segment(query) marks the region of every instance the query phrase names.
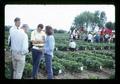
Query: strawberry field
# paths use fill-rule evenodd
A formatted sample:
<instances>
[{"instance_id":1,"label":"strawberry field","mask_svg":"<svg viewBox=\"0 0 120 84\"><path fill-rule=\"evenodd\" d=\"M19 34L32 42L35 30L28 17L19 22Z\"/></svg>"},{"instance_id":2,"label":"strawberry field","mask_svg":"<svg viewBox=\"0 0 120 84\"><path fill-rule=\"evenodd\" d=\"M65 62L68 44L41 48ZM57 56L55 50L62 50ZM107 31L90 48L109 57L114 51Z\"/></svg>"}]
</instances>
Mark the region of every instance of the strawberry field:
<instances>
[{"instance_id":1,"label":"strawberry field","mask_svg":"<svg viewBox=\"0 0 120 84\"><path fill-rule=\"evenodd\" d=\"M66 33L55 33L55 42L56 42L54 54L53 61L53 65L54 79L105 79L114 78L115 76L115 43L109 43L111 44L105 43L90 43L80 40L76 40L77 47L76 51L69 51L68 47L69 41L69 35ZM11 68L11 55L7 46L7 39L8 35L6 31L5 40L5 74L6 78L10 78L12 69ZM24 80L25 79L30 78L32 69L32 57L30 52L26 57L26 63L23 75ZM43 57L40 63L40 71L38 75L40 75L40 78L38 76L38 79L46 79L47 77L45 76L47 76L45 68L44 57ZM107 75L106 77L102 77L104 76L104 73L108 74ZM93 73L97 75L90 74ZM106 72L109 71L110 73ZM87 75L84 77L82 76ZM69 75L72 74L71 76ZM102 73L103 75L101 75Z\"/></svg>"}]
</instances>

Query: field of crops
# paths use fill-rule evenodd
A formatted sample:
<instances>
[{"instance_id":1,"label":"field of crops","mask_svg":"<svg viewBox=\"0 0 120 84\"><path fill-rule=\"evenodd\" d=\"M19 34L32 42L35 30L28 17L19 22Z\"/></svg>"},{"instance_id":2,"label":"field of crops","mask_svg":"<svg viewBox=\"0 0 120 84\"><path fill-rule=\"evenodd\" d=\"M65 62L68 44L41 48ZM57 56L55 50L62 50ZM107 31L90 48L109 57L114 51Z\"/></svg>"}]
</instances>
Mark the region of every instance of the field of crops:
<instances>
[{"instance_id":1,"label":"field of crops","mask_svg":"<svg viewBox=\"0 0 120 84\"><path fill-rule=\"evenodd\" d=\"M68 50L69 38L68 34L66 33L55 33L55 42L56 42L54 54L53 61L53 68L54 76L58 76L60 75L63 77L59 78L65 79L63 75L65 75L67 71L68 72L73 74L82 74L86 71L90 72L93 71L95 73L104 73L102 72L106 69L111 70L113 71L106 77L107 79L116 77L115 76L115 43L109 43L111 44L105 43L91 43L85 42L81 40L76 40L77 46L77 47L76 51L72 52ZM5 74L6 78L10 78L11 70L11 57L9 52L7 48L7 38L8 33L6 31L5 40L5 48L7 49L5 55ZM26 57L26 63L24 71L23 76L24 79L29 78L31 76L32 66L32 57L30 52ZM41 61L40 65L40 69L44 72L42 73L46 73L44 59L44 57ZM90 78L83 78L86 79L99 79L103 77L94 76L94 78L92 75L88 77ZM66 77L66 79L77 79L75 78L74 78ZM46 75L48 74L44 74ZM78 79L80 79L79 77ZM87 72L86 73L87 75Z\"/></svg>"}]
</instances>

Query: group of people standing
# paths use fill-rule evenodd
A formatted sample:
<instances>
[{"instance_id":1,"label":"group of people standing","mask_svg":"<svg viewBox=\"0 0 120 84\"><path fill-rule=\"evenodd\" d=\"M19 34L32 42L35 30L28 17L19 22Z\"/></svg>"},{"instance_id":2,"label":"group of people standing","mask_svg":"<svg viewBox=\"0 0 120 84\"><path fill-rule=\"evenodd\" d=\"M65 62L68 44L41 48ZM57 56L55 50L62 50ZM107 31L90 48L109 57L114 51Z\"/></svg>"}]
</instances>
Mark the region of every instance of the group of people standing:
<instances>
[{"instance_id":1,"label":"group of people standing","mask_svg":"<svg viewBox=\"0 0 120 84\"><path fill-rule=\"evenodd\" d=\"M105 32L102 33L102 31L99 32L97 32L93 34L92 32L89 32L87 36L86 34L85 40L86 39L85 41L91 42L102 43L100 42L104 43L102 42L106 43L115 42L115 34L113 33L109 34L111 33Z\"/></svg>"},{"instance_id":2,"label":"group of people standing","mask_svg":"<svg viewBox=\"0 0 120 84\"><path fill-rule=\"evenodd\" d=\"M81 27L80 29L75 29L72 31L70 31L70 33L69 40L70 38L69 46L69 50L74 51L76 50L76 47L77 45L75 41L76 40L80 39L81 40L91 43L95 42L96 43L105 42L106 43L115 42L115 33L111 31L113 30L106 28L102 27L104 28L97 28L100 29L96 32L91 32L93 31L89 32L83 29L85 28Z\"/></svg>"},{"instance_id":3,"label":"group of people standing","mask_svg":"<svg viewBox=\"0 0 120 84\"><path fill-rule=\"evenodd\" d=\"M113 30L106 28L102 27L104 28L99 28L97 32L91 31L87 32L89 31L83 30L83 28L77 29L79 30L74 29L73 32L70 32L70 39L76 40L79 39L90 42L96 42L97 43L102 42L106 42L104 43L109 42L110 43L111 42L115 42L115 33L111 31Z\"/></svg>"},{"instance_id":4,"label":"group of people standing","mask_svg":"<svg viewBox=\"0 0 120 84\"><path fill-rule=\"evenodd\" d=\"M49 25L45 27L45 31L43 31L44 26L43 24L39 24L35 30L31 32L31 36L30 41L31 39L32 45L33 45L31 50L32 52L32 64L33 66L31 75L31 79L36 79L37 77L38 70L40 70L39 67L40 62L42 57L44 56L45 58L45 64L48 75L48 79L52 79L53 78L52 61L53 53L55 44L55 40L53 34L53 28L50 26ZM10 34L8 40L8 44L9 42L11 50L12 54L12 58L13 72L13 79L21 79L22 77L25 65L25 61L26 55L28 52L29 44L28 37L27 33L29 28L27 24L23 24L21 28L20 25L20 18L16 17L14 20L15 24L15 26L11 28L9 32Z\"/></svg>"}]
</instances>

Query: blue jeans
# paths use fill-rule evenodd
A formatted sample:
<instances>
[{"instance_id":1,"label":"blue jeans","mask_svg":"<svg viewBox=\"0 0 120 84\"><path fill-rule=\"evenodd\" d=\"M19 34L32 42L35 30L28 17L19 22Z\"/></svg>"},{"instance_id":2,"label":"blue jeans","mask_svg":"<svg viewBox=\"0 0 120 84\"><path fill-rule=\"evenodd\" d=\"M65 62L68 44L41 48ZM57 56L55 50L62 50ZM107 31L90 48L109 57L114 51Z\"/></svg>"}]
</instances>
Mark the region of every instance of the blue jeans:
<instances>
[{"instance_id":1,"label":"blue jeans","mask_svg":"<svg viewBox=\"0 0 120 84\"><path fill-rule=\"evenodd\" d=\"M45 58L46 70L47 70L48 78L48 79L52 79L53 77L52 62L52 56L47 54L44 54Z\"/></svg>"},{"instance_id":2,"label":"blue jeans","mask_svg":"<svg viewBox=\"0 0 120 84\"><path fill-rule=\"evenodd\" d=\"M34 49L32 49L32 62L33 66L32 73L32 78L36 78L39 68L40 60L42 56L42 51Z\"/></svg>"}]
</instances>

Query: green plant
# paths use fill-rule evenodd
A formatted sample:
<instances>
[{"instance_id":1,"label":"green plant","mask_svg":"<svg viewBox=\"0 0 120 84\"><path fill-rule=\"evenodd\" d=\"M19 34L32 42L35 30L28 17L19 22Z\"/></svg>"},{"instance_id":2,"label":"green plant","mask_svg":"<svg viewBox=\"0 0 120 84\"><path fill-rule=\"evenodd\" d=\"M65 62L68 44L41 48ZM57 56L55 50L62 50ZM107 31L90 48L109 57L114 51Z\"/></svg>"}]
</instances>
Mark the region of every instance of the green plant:
<instances>
[{"instance_id":1,"label":"green plant","mask_svg":"<svg viewBox=\"0 0 120 84\"><path fill-rule=\"evenodd\" d=\"M104 65L102 66L110 68L115 68L115 64L114 60L110 60L106 59L104 61Z\"/></svg>"},{"instance_id":2,"label":"green plant","mask_svg":"<svg viewBox=\"0 0 120 84\"><path fill-rule=\"evenodd\" d=\"M30 53L26 55L26 61L27 63L31 63L32 65L32 54Z\"/></svg>"},{"instance_id":3,"label":"green plant","mask_svg":"<svg viewBox=\"0 0 120 84\"><path fill-rule=\"evenodd\" d=\"M41 60L40 63L39 68L45 70L45 60Z\"/></svg>"},{"instance_id":4,"label":"green plant","mask_svg":"<svg viewBox=\"0 0 120 84\"><path fill-rule=\"evenodd\" d=\"M99 77L97 76L89 76L89 79L99 79Z\"/></svg>"},{"instance_id":5,"label":"green plant","mask_svg":"<svg viewBox=\"0 0 120 84\"><path fill-rule=\"evenodd\" d=\"M109 77L109 79L115 79L115 73L112 73Z\"/></svg>"},{"instance_id":6,"label":"green plant","mask_svg":"<svg viewBox=\"0 0 120 84\"><path fill-rule=\"evenodd\" d=\"M84 66L83 65L81 62L77 63L77 62L63 59L59 60L59 62L64 66L66 70L68 70L72 72L74 71L75 72L81 72L82 71L80 67Z\"/></svg>"},{"instance_id":7,"label":"green plant","mask_svg":"<svg viewBox=\"0 0 120 84\"><path fill-rule=\"evenodd\" d=\"M10 79L11 79L12 75L12 63L10 62L6 62L5 65L5 78Z\"/></svg>"},{"instance_id":8,"label":"green plant","mask_svg":"<svg viewBox=\"0 0 120 84\"><path fill-rule=\"evenodd\" d=\"M86 59L85 59L83 63L85 63L83 64L88 67L86 68L89 70L97 71L100 71L101 69L102 64L97 60L94 60L90 58Z\"/></svg>"},{"instance_id":9,"label":"green plant","mask_svg":"<svg viewBox=\"0 0 120 84\"><path fill-rule=\"evenodd\" d=\"M58 75L60 73L63 73L65 68L64 66L59 63L55 61L52 63L53 69L53 73L54 75ZM60 72L60 71L61 71L62 72Z\"/></svg>"},{"instance_id":10,"label":"green plant","mask_svg":"<svg viewBox=\"0 0 120 84\"><path fill-rule=\"evenodd\" d=\"M25 66L23 74L23 78L30 77L32 72L32 65L30 63L26 63Z\"/></svg>"}]
</instances>

